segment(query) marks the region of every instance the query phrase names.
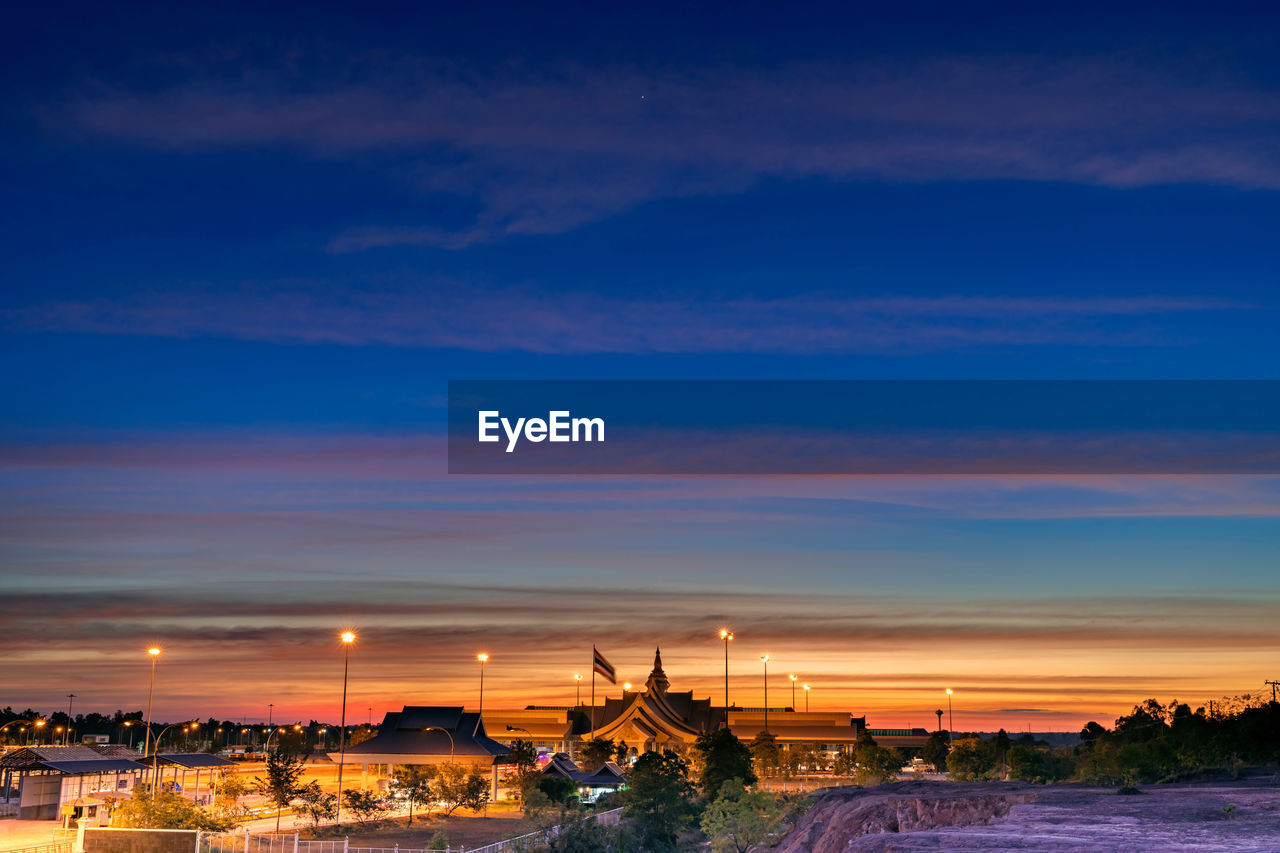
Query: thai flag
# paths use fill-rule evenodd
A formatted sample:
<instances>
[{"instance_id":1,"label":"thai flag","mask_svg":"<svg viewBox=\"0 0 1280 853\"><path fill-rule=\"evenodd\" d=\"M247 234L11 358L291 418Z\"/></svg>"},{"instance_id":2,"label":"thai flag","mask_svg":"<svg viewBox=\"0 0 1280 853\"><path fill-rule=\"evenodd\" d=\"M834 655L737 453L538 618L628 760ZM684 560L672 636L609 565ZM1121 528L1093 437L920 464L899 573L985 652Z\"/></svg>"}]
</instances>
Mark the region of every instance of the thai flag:
<instances>
[{"instance_id":1,"label":"thai flag","mask_svg":"<svg viewBox=\"0 0 1280 853\"><path fill-rule=\"evenodd\" d=\"M614 667L605 659L597 649L593 645L593 666L594 672L609 680L610 684L616 684L616 675Z\"/></svg>"}]
</instances>

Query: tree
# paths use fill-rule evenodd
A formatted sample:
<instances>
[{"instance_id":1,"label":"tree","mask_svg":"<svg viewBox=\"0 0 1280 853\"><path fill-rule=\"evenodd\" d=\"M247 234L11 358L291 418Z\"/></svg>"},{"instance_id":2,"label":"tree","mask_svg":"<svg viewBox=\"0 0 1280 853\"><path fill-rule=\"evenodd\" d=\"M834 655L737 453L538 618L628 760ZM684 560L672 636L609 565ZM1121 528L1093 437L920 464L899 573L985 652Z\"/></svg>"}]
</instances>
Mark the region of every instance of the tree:
<instances>
[{"instance_id":1,"label":"tree","mask_svg":"<svg viewBox=\"0 0 1280 853\"><path fill-rule=\"evenodd\" d=\"M165 789L152 792L140 787L116 809L113 818L115 825L131 828L172 829L196 829L208 831L224 831L232 827L232 820L226 817L216 816L205 811L177 792Z\"/></svg>"},{"instance_id":2,"label":"tree","mask_svg":"<svg viewBox=\"0 0 1280 853\"><path fill-rule=\"evenodd\" d=\"M976 781L990 778L995 767L996 759L993 748L977 737L963 737L953 743L947 758L948 774L953 781Z\"/></svg>"},{"instance_id":3,"label":"tree","mask_svg":"<svg viewBox=\"0 0 1280 853\"><path fill-rule=\"evenodd\" d=\"M867 786L880 784L894 779L900 766L899 760L892 750L878 746L869 733L863 730L855 741L853 755L855 764L854 777L856 784Z\"/></svg>"},{"instance_id":4,"label":"tree","mask_svg":"<svg viewBox=\"0 0 1280 853\"><path fill-rule=\"evenodd\" d=\"M359 823L363 825L380 814L381 810L379 799L373 792L349 789L342 792L342 806L357 819Z\"/></svg>"},{"instance_id":5,"label":"tree","mask_svg":"<svg viewBox=\"0 0 1280 853\"><path fill-rule=\"evenodd\" d=\"M654 853L675 850L680 831L691 822L694 810L692 801L695 791L688 779L688 763L670 749L659 752L648 752L641 756L631 768L628 788L622 792L622 799L637 831L641 849Z\"/></svg>"},{"instance_id":6,"label":"tree","mask_svg":"<svg viewBox=\"0 0 1280 853\"><path fill-rule=\"evenodd\" d=\"M586 742L579 751L577 762L580 768L587 772L593 772L598 769L607 761L613 760L617 747L613 741L608 739L593 739Z\"/></svg>"},{"instance_id":7,"label":"tree","mask_svg":"<svg viewBox=\"0 0 1280 853\"><path fill-rule=\"evenodd\" d=\"M947 758L950 746L950 733L945 731L936 731L931 734L922 751L921 756L925 762L931 765L939 772L947 772Z\"/></svg>"},{"instance_id":8,"label":"tree","mask_svg":"<svg viewBox=\"0 0 1280 853\"><path fill-rule=\"evenodd\" d=\"M778 746L776 736L769 732L761 731L752 741L749 748L754 760L756 772L761 777L772 775L776 775L781 763L781 752Z\"/></svg>"},{"instance_id":9,"label":"tree","mask_svg":"<svg viewBox=\"0 0 1280 853\"><path fill-rule=\"evenodd\" d=\"M578 818L561 824L563 828L555 837L548 840L546 850L550 853L623 853L624 847L617 829L602 825L595 821Z\"/></svg>"},{"instance_id":10,"label":"tree","mask_svg":"<svg viewBox=\"0 0 1280 853\"><path fill-rule=\"evenodd\" d=\"M216 786L217 796L215 802L215 810L220 814L233 820L244 816L247 812L247 808L240 803L240 798L249 793L252 787L247 777L238 773L226 771L219 774Z\"/></svg>"},{"instance_id":11,"label":"tree","mask_svg":"<svg viewBox=\"0 0 1280 853\"><path fill-rule=\"evenodd\" d=\"M467 768L454 764L439 767L438 780L435 793L438 799L444 804L446 817L452 815L458 808L463 807L478 811L487 804L489 797L488 785L485 779L473 771L469 772Z\"/></svg>"},{"instance_id":12,"label":"tree","mask_svg":"<svg viewBox=\"0 0 1280 853\"><path fill-rule=\"evenodd\" d=\"M265 797L277 807L276 830L279 830L280 811L288 807L302 789L299 780L305 769L302 758L284 750L278 750L267 754L265 769L267 778L255 777L254 784L257 793Z\"/></svg>"},{"instance_id":13,"label":"tree","mask_svg":"<svg viewBox=\"0 0 1280 853\"><path fill-rule=\"evenodd\" d=\"M710 840L711 848L716 853L745 853L777 830L783 815L783 810L777 798L764 791L746 790L742 779L729 779L724 782L717 797L704 811L699 825Z\"/></svg>"},{"instance_id":14,"label":"tree","mask_svg":"<svg viewBox=\"0 0 1280 853\"><path fill-rule=\"evenodd\" d=\"M701 758L700 788L706 796L715 796L727 780L736 779L744 786L754 785L758 778L752 767L752 753L750 748L726 727L701 735L695 743L695 750Z\"/></svg>"},{"instance_id":15,"label":"tree","mask_svg":"<svg viewBox=\"0 0 1280 853\"><path fill-rule=\"evenodd\" d=\"M437 830L432 836L428 843L431 850L447 850L451 847L449 837L444 830Z\"/></svg>"},{"instance_id":16,"label":"tree","mask_svg":"<svg viewBox=\"0 0 1280 853\"><path fill-rule=\"evenodd\" d=\"M414 805L428 805L435 800L432 782L438 775L436 768L430 765L407 765L398 767L395 774L396 780L395 787L403 793L409 807L408 825L412 827Z\"/></svg>"},{"instance_id":17,"label":"tree","mask_svg":"<svg viewBox=\"0 0 1280 853\"><path fill-rule=\"evenodd\" d=\"M313 780L298 791L296 796L297 802L293 807L294 813L309 819L313 827L326 820L333 820L336 816L338 799L336 794L326 792L321 789L318 782Z\"/></svg>"}]
</instances>

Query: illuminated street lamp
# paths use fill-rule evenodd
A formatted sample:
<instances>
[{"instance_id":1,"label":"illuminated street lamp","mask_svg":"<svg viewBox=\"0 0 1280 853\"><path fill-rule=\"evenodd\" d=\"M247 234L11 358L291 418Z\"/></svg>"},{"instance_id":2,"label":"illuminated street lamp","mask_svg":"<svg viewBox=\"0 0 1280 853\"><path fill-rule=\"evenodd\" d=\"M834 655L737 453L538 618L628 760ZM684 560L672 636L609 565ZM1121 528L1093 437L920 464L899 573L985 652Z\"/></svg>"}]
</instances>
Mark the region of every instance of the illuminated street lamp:
<instances>
[{"instance_id":1,"label":"illuminated street lamp","mask_svg":"<svg viewBox=\"0 0 1280 853\"><path fill-rule=\"evenodd\" d=\"M790 674L789 679L791 683L792 702L791 705L794 712L796 705L795 697L796 683L799 677L795 674Z\"/></svg>"},{"instance_id":2,"label":"illuminated street lamp","mask_svg":"<svg viewBox=\"0 0 1280 853\"><path fill-rule=\"evenodd\" d=\"M37 720L34 724L36 731L35 733L36 737L36 742L39 746L41 733L39 730L43 728L47 725L47 721L43 720Z\"/></svg>"},{"instance_id":3,"label":"illuminated street lamp","mask_svg":"<svg viewBox=\"0 0 1280 853\"><path fill-rule=\"evenodd\" d=\"M624 682L624 691L630 691L632 688L632 684L629 682Z\"/></svg>"},{"instance_id":4,"label":"illuminated street lamp","mask_svg":"<svg viewBox=\"0 0 1280 853\"><path fill-rule=\"evenodd\" d=\"M573 677L575 681L576 696L575 707L581 707L580 692L581 684L583 677L580 673L575 673Z\"/></svg>"},{"instance_id":5,"label":"illuminated street lamp","mask_svg":"<svg viewBox=\"0 0 1280 853\"><path fill-rule=\"evenodd\" d=\"M160 648L153 647L146 650L151 660L150 684L148 697L147 710L147 732L144 750L144 755L150 754L150 747L152 724L152 702L154 690L154 681L156 661L161 652Z\"/></svg>"},{"instance_id":6,"label":"illuminated street lamp","mask_svg":"<svg viewBox=\"0 0 1280 853\"><path fill-rule=\"evenodd\" d=\"M489 654L482 652L476 655L480 666L479 708L478 712L481 717L483 716L483 703L484 673L485 665L489 658Z\"/></svg>"},{"instance_id":7,"label":"illuminated street lamp","mask_svg":"<svg viewBox=\"0 0 1280 853\"><path fill-rule=\"evenodd\" d=\"M805 704L806 708L806 713L810 712L809 711L809 697L811 688L809 684L805 683L803 686L804 694L806 702Z\"/></svg>"},{"instance_id":8,"label":"illuminated street lamp","mask_svg":"<svg viewBox=\"0 0 1280 853\"><path fill-rule=\"evenodd\" d=\"M946 693L948 700L948 711L949 733L954 731L954 722L952 710L952 698L953 690L950 688L946 688Z\"/></svg>"},{"instance_id":9,"label":"illuminated street lamp","mask_svg":"<svg viewBox=\"0 0 1280 853\"><path fill-rule=\"evenodd\" d=\"M335 824L340 825L341 804L343 792L342 787L343 764L345 753L345 713L347 694L349 663L349 649L356 639L356 634L349 630L340 633L340 639L344 647L344 671L342 695L340 730L340 755L337 780L338 794L336 806Z\"/></svg>"},{"instance_id":10,"label":"illuminated street lamp","mask_svg":"<svg viewBox=\"0 0 1280 853\"><path fill-rule=\"evenodd\" d=\"M734 639L734 634L727 629L721 629L718 634L724 643L724 681L725 703L725 721L726 729L728 726L729 698L729 681L728 654L729 642Z\"/></svg>"},{"instance_id":11,"label":"illuminated street lamp","mask_svg":"<svg viewBox=\"0 0 1280 853\"><path fill-rule=\"evenodd\" d=\"M763 665L764 677L764 726L763 731L768 734L768 696L767 689L768 685L767 676L767 664L770 658L767 653L760 658Z\"/></svg>"}]
</instances>

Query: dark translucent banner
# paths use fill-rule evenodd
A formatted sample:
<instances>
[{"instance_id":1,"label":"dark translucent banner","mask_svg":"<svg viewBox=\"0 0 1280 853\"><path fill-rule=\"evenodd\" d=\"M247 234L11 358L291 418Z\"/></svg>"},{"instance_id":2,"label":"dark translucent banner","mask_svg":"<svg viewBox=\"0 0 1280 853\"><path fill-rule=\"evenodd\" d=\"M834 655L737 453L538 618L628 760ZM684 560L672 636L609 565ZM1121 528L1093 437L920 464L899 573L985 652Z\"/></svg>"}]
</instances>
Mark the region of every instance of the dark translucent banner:
<instances>
[{"instance_id":1,"label":"dark translucent banner","mask_svg":"<svg viewBox=\"0 0 1280 853\"><path fill-rule=\"evenodd\" d=\"M451 381L449 382L449 471L458 474L1075 474L1280 473L1280 381Z\"/></svg>"}]
</instances>

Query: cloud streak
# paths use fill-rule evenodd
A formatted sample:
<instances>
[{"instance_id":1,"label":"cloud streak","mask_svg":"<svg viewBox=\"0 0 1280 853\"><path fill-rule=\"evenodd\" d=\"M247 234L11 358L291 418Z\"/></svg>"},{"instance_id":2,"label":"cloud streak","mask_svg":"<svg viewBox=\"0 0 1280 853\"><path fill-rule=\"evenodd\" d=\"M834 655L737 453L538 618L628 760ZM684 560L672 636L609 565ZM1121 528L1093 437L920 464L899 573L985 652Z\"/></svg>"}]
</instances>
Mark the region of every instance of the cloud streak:
<instances>
[{"instance_id":1,"label":"cloud streak","mask_svg":"<svg viewBox=\"0 0 1280 853\"><path fill-rule=\"evenodd\" d=\"M305 79L286 69L254 69L231 79L191 79L149 93L107 86L47 113L48 121L133 145L172 151L274 147L297 150L322 160L384 155L398 183L408 171L420 192L463 196L479 206L472 222L375 223L351 228L335 237L331 247L340 253L403 244L457 249L514 236L562 233L657 199L740 192L765 178L892 181L987 180L1051 181L1124 188L1190 183L1273 190L1280 187L1280 156L1272 142L1280 125L1280 98L1239 80L1213 75L1190 81L1137 61L1082 59L1049 63L1008 55L871 67L848 62L807 62L767 70L722 66L673 70L626 67L475 70L408 59L369 59Z\"/></svg>"},{"instance_id":2,"label":"cloud streak","mask_svg":"<svg viewBox=\"0 0 1280 853\"><path fill-rule=\"evenodd\" d=\"M12 332L43 331L184 338L206 336L294 344L369 345L568 355L750 352L769 354L899 353L1002 346L1129 346L1173 344L1177 339L1153 330L1162 316L1243 309L1245 305L1217 298L1164 296L1059 298L964 296L862 298L813 293L774 298L621 297L588 292L548 294L525 288L466 286L444 280L393 285L361 284L340 287L322 282L271 282L218 289L203 287L157 293L136 293L117 298L43 303L0 311L0 325Z\"/></svg>"}]
</instances>

